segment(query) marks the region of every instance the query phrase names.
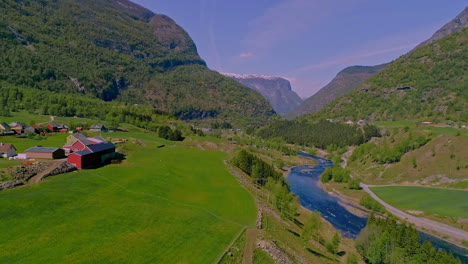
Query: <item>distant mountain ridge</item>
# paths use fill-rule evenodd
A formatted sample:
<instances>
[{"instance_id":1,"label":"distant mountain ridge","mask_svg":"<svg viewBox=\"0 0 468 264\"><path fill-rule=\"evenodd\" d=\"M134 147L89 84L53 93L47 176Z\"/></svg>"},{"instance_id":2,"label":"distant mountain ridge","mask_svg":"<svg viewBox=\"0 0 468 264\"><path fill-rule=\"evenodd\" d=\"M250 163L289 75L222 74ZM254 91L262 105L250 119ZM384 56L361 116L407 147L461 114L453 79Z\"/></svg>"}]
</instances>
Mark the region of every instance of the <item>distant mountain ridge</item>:
<instances>
[{"instance_id":1,"label":"distant mountain ridge","mask_svg":"<svg viewBox=\"0 0 468 264\"><path fill-rule=\"evenodd\" d=\"M228 78L208 69L204 60L200 58L195 44L186 31L170 18L164 15L155 13L127 0L40 0L1 0L0 5L0 82L34 89L99 98L105 101L119 101L130 104L146 104L184 119L204 120L213 118L240 124L264 123L275 113L268 102L259 94Z\"/></svg>"},{"instance_id":2,"label":"distant mountain ridge","mask_svg":"<svg viewBox=\"0 0 468 264\"><path fill-rule=\"evenodd\" d=\"M285 78L256 74L246 74L220 73L225 76L231 78L263 95L270 103L275 111L279 114L285 114L297 108L302 103L302 99L292 90L290 82Z\"/></svg>"},{"instance_id":3,"label":"distant mountain ridge","mask_svg":"<svg viewBox=\"0 0 468 264\"><path fill-rule=\"evenodd\" d=\"M334 79L312 96L307 99L295 110L287 115L287 117L291 118L311 113L317 112L337 98L348 93L368 79L384 69L387 64L380 64L382 65L370 66L354 66L348 67L338 73Z\"/></svg>"},{"instance_id":4,"label":"distant mountain ridge","mask_svg":"<svg viewBox=\"0 0 468 264\"><path fill-rule=\"evenodd\" d=\"M437 122L468 122L468 100L468 26L461 31L453 33L441 39L416 49L402 56L390 64L377 74L349 93L337 99L318 112L300 117L307 120L335 119L356 121L361 119L372 121L405 120L416 120Z\"/></svg>"},{"instance_id":5,"label":"distant mountain ridge","mask_svg":"<svg viewBox=\"0 0 468 264\"><path fill-rule=\"evenodd\" d=\"M336 99L349 93L382 70L391 63L386 63L375 66L354 66L348 67L338 73L336 77L328 84L322 88L315 94L307 99L294 111L285 115L289 118L292 118L303 115L317 112ZM453 33L460 32L466 27L468 27L468 7L466 7L459 15L434 33L432 37L418 45L415 49L428 45Z\"/></svg>"},{"instance_id":6,"label":"distant mountain ridge","mask_svg":"<svg viewBox=\"0 0 468 264\"><path fill-rule=\"evenodd\" d=\"M438 30L427 40L419 44L416 48L422 47L427 45L453 33L462 31L465 27L468 27L468 7L466 7L458 16Z\"/></svg>"}]
</instances>

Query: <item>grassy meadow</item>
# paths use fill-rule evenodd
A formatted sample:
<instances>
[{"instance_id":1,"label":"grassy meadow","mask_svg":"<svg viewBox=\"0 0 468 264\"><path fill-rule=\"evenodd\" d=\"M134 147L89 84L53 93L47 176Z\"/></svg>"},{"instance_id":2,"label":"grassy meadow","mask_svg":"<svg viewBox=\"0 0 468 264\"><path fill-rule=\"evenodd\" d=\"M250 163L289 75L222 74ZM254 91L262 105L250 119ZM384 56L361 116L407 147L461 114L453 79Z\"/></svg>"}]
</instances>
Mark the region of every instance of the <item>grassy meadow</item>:
<instances>
[{"instance_id":1,"label":"grassy meadow","mask_svg":"<svg viewBox=\"0 0 468 264\"><path fill-rule=\"evenodd\" d=\"M156 137L153 133L131 132L112 135L140 139L130 141L120 146L120 150L127 154L127 160L120 164L107 166L93 170L85 170L52 177L37 185L0 192L0 263L211 263L217 260L245 226L255 225L256 210L253 198L227 170L223 162L227 154L220 152L197 150L181 143L171 144ZM170 144L163 148L155 148L160 144Z\"/></svg>"},{"instance_id":2,"label":"grassy meadow","mask_svg":"<svg viewBox=\"0 0 468 264\"><path fill-rule=\"evenodd\" d=\"M452 217L468 217L468 204L465 202L468 201L468 191L447 189L434 188L411 186L392 186L390 187L375 187L371 188L374 193L387 203L400 209L422 211L443 216Z\"/></svg>"}]
</instances>

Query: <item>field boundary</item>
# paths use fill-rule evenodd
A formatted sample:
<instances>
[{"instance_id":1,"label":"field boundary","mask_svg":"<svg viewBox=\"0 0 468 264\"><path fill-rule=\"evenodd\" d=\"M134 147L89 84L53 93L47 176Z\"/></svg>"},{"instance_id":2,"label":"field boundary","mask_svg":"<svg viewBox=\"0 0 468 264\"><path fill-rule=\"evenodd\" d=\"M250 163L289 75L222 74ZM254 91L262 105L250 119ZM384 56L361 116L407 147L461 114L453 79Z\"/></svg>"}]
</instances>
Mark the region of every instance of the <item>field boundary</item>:
<instances>
[{"instance_id":1,"label":"field boundary","mask_svg":"<svg viewBox=\"0 0 468 264\"><path fill-rule=\"evenodd\" d=\"M228 252L229 250L237 241L243 234L244 233L246 232L247 226L244 226L242 230L239 233L231 242L226 248L223 252L213 263L215 264L219 264L224 257Z\"/></svg>"},{"instance_id":2,"label":"field boundary","mask_svg":"<svg viewBox=\"0 0 468 264\"><path fill-rule=\"evenodd\" d=\"M384 206L386 210L387 210L396 216L404 220L417 226L438 232L440 234L449 236L449 237L467 241L468 239L468 232L454 227L425 218L416 217L402 211L392 206L384 201L375 194L369 187L370 186L360 183L361 187L373 198L378 202ZM378 187L377 185L372 187ZM466 248L465 246L462 247Z\"/></svg>"}]
</instances>

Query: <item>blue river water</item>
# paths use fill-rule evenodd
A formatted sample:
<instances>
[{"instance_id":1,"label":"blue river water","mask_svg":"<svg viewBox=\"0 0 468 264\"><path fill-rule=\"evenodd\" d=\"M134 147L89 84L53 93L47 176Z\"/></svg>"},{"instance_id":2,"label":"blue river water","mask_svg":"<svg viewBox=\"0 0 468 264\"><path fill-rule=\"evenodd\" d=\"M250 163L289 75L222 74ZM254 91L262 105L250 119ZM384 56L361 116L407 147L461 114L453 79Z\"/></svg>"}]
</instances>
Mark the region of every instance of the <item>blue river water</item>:
<instances>
[{"instance_id":1,"label":"blue river water","mask_svg":"<svg viewBox=\"0 0 468 264\"><path fill-rule=\"evenodd\" d=\"M346 237L355 239L366 224L367 218L358 216L350 212L339 203L340 199L323 190L318 184L321 175L327 167L333 167L332 161L301 152L299 155L303 157L315 160L318 164L314 166L305 165L292 168L287 178L290 185L290 191L299 197L299 202L306 208L312 211L319 211L321 215ZM446 250L462 260L463 263L468 263L468 250L459 247L425 233L419 232L421 242L426 240L432 243L436 248Z\"/></svg>"}]
</instances>

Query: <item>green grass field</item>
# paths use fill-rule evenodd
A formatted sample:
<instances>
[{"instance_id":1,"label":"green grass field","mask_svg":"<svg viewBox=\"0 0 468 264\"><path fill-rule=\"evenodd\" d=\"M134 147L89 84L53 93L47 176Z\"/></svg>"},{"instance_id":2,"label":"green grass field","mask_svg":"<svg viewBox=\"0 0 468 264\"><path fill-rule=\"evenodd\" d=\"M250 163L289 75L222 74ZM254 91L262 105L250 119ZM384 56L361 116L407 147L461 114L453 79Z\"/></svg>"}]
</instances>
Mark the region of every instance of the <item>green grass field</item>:
<instances>
[{"instance_id":1,"label":"green grass field","mask_svg":"<svg viewBox=\"0 0 468 264\"><path fill-rule=\"evenodd\" d=\"M409 186L394 186L390 187L375 187L371 188L374 193L386 202L400 209L423 211L443 216L454 217L468 217L468 191L445 189L423 187Z\"/></svg>"},{"instance_id":2,"label":"green grass field","mask_svg":"<svg viewBox=\"0 0 468 264\"><path fill-rule=\"evenodd\" d=\"M0 263L212 263L218 259L244 226L255 224L256 210L253 198L227 170L223 162L227 154L220 152L211 152L185 147L181 143L157 149L159 143L143 139L143 144L125 143L128 161L118 165L111 165L95 170L88 170L50 177L38 185L0 192ZM130 133L129 136L136 136L160 141L154 134Z\"/></svg>"}]
</instances>

